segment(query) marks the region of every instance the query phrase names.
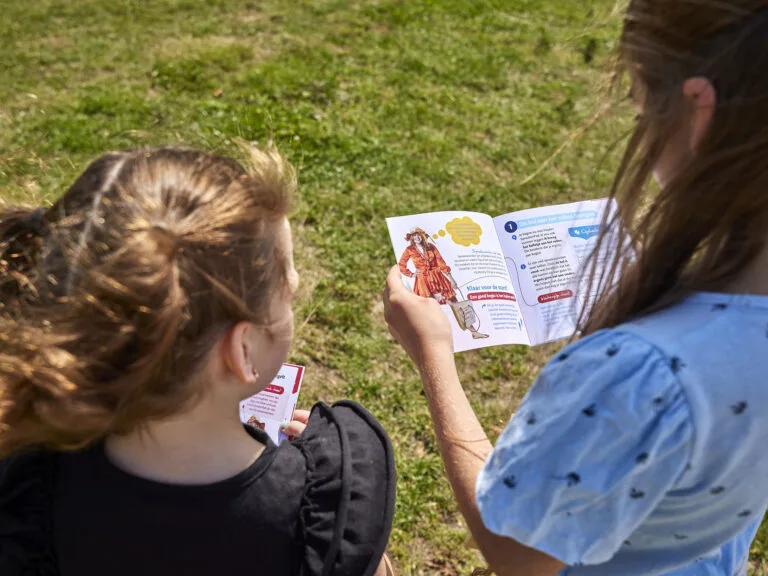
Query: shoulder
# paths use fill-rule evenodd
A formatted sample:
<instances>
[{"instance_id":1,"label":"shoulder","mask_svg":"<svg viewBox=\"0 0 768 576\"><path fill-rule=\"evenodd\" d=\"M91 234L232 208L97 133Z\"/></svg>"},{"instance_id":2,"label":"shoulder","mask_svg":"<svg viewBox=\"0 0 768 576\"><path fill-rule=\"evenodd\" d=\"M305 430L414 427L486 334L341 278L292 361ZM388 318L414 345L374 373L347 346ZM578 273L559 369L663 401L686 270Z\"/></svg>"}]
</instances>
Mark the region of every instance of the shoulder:
<instances>
[{"instance_id":1,"label":"shoulder","mask_svg":"<svg viewBox=\"0 0 768 576\"><path fill-rule=\"evenodd\" d=\"M408 245L403 252L402 258L410 258L412 259L420 256L420 254L417 249L412 246Z\"/></svg>"},{"instance_id":2,"label":"shoulder","mask_svg":"<svg viewBox=\"0 0 768 576\"><path fill-rule=\"evenodd\" d=\"M676 305L619 327L625 333L652 346L668 359L677 383L684 392L689 405L696 432L693 469L686 486L694 486L703 478L712 481L724 470L745 466L754 470L754 455L760 453L762 445L758 439L767 429L761 417L762 407L768 405L768 390L764 385L768 362L765 351L768 321L768 297L712 293L696 293ZM733 447L724 454L718 449L724 442Z\"/></svg>"},{"instance_id":3,"label":"shoulder","mask_svg":"<svg viewBox=\"0 0 768 576\"><path fill-rule=\"evenodd\" d=\"M555 420L577 423L587 427L592 438L611 438L611 444L623 443L629 446L643 440L643 434L650 434L652 429L659 437L674 436L687 453L691 453L696 435L696 423L686 390L680 380L683 361L651 342L622 328L600 331L566 347L550 361L540 374L528 395L526 405L537 407L539 412L552 414Z\"/></svg>"},{"instance_id":4,"label":"shoulder","mask_svg":"<svg viewBox=\"0 0 768 576\"><path fill-rule=\"evenodd\" d=\"M629 534L649 517L668 492L674 489L683 478L693 450L694 428L686 396L678 381L674 359L649 342L620 330L608 330L580 339L557 354L542 371L518 411L497 442L477 481L477 501L486 526L492 531L554 556L567 564L601 564L613 557Z\"/></svg>"},{"instance_id":5,"label":"shoulder","mask_svg":"<svg viewBox=\"0 0 768 576\"><path fill-rule=\"evenodd\" d=\"M306 482L299 512L304 544L303 574L310 575L321 574L337 576L369 575L374 573L385 550L393 520L395 496L395 474L393 450L388 436L373 416L355 402L343 401L330 407L321 403L314 406L305 433L284 448L295 455L300 454L306 460Z\"/></svg>"},{"instance_id":6,"label":"shoulder","mask_svg":"<svg viewBox=\"0 0 768 576\"><path fill-rule=\"evenodd\" d=\"M654 342L622 326L615 329L604 330L581 339L567 346L554 356L542 372L540 378L554 385L554 381L577 384L581 388L599 388L605 386L620 386L624 382L631 382L633 386L644 382L643 388L650 391L659 391L680 386L677 377L680 366L680 359Z\"/></svg>"},{"instance_id":7,"label":"shoulder","mask_svg":"<svg viewBox=\"0 0 768 576\"><path fill-rule=\"evenodd\" d=\"M52 518L52 504L57 458L53 453L33 452L12 456L0 462L0 573L7 576L56 573L51 532Z\"/></svg>"},{"instance_id":8,"label":"shoulder","mask_svg":"<svg viewBox=\"0 0 768 576\"><path fill-rule=\"evenodd\" d=\"M615 331L634 336L654 346L669 356L674 356L683 350L695 347L699 349L704 345L720 339L723 329L730 329L746 318L753 318L761 312L765 317L768 305L761 310L753 306L749 298L737 295L700 293L696 293L674 305L616 327Z\"/></svg>"}]
</instances>

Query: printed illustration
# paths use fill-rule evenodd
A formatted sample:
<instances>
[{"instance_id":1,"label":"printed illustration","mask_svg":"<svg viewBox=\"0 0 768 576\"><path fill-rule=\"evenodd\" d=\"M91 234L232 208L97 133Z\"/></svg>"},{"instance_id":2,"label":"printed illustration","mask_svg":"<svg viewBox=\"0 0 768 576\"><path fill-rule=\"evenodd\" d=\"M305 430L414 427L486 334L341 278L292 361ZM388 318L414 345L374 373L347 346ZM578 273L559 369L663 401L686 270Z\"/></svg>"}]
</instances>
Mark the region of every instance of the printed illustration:
<instances>
[{"instance_id":1,"label":"printed illustration","mask_svg":"<svg viewBox=\"0 0 768 576\"><path fill-rule=\"evenodd\" d=\"M245 399L240 402L240 419L242 423L265 431L275 444L279 445L286 437L280 427L283 422L291 421L296 406L304 373L304 367L291 364L284 364L270 385L257 394Z\"/></svg>"},{"instance_id":2,"label":"printed illustration","mask_svg":"<svg viewBox=\"0 0 768 576\"><path fill-rule=\"evenodd\" d=\"M265 430L265 424L258 419L257 420L256 416L252 416L247 420L246 424L255 427L262 429L260 430Z\"/></svg>"},{"instance_id":3,"label":"printed illustration","mask_svg":"<svg viewBox=\"0 0 768 576\"><path fill-rule=\"evenodd\" d=\"M436 245L430 241L430 236L422 228L416 227L406 234L405 239L409 243L399 260L399 269L404 276L414 279L413 292L417 295L428 298L433 298L442 305L449 304L461 329L470 331L473 339L487 339L489 335L478 332L479 320L471 302L465 300L459 301L456 294L461 290L452 275L450 266L448 266ZM414 270L409 269L409 264L413 264Z\"/></svg>"}]
</instances>

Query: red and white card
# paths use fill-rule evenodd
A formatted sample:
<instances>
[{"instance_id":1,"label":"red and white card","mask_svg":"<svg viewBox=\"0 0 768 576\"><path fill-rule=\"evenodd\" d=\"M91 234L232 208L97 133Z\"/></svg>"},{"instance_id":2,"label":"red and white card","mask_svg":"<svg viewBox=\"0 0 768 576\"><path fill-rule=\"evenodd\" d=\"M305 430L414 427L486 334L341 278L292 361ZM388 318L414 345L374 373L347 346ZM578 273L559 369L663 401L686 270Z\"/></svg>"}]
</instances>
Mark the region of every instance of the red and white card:
<instances>
[{"instance_id":1,"label":"red and white card","mask_svg":"<svg viewBox=\"0 0 768 576\"><path fill-rule=\"evenodd\" d=\"M272 383L259 393L247 399L240 402L240 418L243 423L259 427L267 433L274 442L278 445L287 438L280 430L280 425L292 419L297 403L305 368L301 366L290 364L284 364Z\"/></svg>"}]
</instances>

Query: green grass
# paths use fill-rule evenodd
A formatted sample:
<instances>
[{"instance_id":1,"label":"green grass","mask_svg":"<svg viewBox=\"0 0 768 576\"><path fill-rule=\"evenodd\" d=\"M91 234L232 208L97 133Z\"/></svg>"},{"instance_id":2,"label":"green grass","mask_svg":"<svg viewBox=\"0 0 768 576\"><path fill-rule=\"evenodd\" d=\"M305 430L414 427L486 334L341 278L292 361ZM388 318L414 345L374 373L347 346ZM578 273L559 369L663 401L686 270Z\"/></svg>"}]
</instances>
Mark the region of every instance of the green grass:
<instances>
[{"instance_id":1,"label":"green grass","mask_svg":"<svg viewBox=\"0 0 768 576\"><path fill-rule=\"evenodd\" d=\"M466 534L444 477L418 375L386 333L379 296L385 274L393 259L384 223L386 216L445 209L477 209L496 214L526 207L604 195L617 156L610 146L629 124L626 112L605 120L569 146L536 178L520 186L599 109L619 23L612 0L371 0L363 3L344 0L121 0L1 0L0 51L3 55L3 81L0 85L0 188L7 199L47 203L61 193L90 159L106 150L152 144L177 143L230 152L237 138L262 143L274 140L300 169L301 196L294 219L298 262L305 281L297 311L298 337L290 360L309 366L303 401L349 397L368 406L389 430L396 448L400 492L390 550L402 574L468 574L480 559L464 546ZM490 436L497 437L547 355L545 350L506 347L459 355L459 368L471 399ZM768 535L764 531L755 547L755 566L768 552Z\"/></svg>"}]
</instances>

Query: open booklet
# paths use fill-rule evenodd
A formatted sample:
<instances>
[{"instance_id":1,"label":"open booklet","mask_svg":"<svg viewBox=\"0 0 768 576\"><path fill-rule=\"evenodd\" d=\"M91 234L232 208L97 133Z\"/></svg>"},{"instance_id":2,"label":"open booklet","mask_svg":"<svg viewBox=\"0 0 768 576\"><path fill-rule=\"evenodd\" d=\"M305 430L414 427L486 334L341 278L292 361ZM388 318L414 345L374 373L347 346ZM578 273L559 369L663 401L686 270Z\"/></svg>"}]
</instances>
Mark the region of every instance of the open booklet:
<instances>
[{"instance_id":1,"label":"open booklet","mask_svg":"<svg viewBox=\"0 0 768 576\"><path fill-rule=\"evenodd\" d=\"M407 287L419 296L432 297L442 304L454 328L455 352L506 344L538 345L573 335L580 314L594 296L583 291L583 264L594 250L605 212L617 209L614 201L592 200L577 203L518 211L494 218L476 212L443 212L388 218L387 223L398 264Z\"/></svg>"},{"instance_id":2,"label":"open booklet","mask_svg":"<svg viewBox=\"0 0 768 576\"><path fill-rule=\"evenodd\" d=\"M242 422L249 425L256 426L264 430L278 446L286 437L279 428L281 424L292 420L297 403L305 368L301 366L289 364L283 364L282 368L271 384L259 393L247 399L240 402L240 417Z\"/></svg>"}]
</instances>

